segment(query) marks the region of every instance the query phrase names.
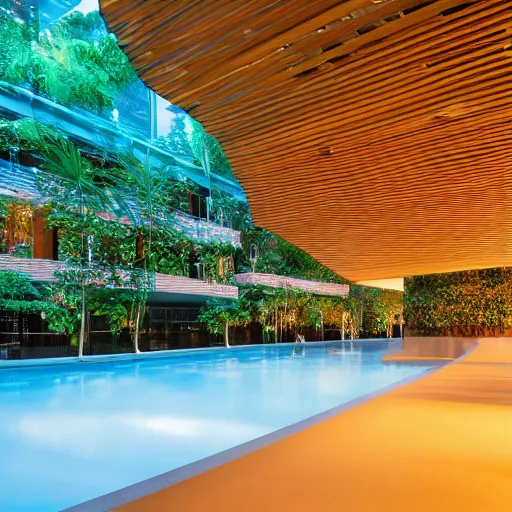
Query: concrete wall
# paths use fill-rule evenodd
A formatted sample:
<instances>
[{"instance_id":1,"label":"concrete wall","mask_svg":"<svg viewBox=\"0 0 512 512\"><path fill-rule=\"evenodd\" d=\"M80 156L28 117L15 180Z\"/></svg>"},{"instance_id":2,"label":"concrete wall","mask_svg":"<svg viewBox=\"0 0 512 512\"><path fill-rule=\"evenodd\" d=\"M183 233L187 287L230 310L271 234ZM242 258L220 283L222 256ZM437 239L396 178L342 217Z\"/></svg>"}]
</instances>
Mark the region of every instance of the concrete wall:
<instances>
[{"instance_id":1,"label":"concrete wall","mask_svg":"<svg viewBox=\"0 0 512 512\"><path fill-rule=\"evenodd\" d=\"M446 359L448 360L457 358L473 347L478 338L454 337L405 337L403 343L403 349L390 354L386 359Z\"/></svg>"}]
</instances>

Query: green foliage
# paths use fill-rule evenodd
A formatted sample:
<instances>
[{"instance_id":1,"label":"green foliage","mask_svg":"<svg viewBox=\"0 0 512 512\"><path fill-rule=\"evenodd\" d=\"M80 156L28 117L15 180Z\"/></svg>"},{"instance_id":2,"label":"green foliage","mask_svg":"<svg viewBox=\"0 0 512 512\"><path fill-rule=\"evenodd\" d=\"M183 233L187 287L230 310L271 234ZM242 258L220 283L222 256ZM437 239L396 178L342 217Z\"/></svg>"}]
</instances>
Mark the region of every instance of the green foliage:
<instances>
[{"instance_id":1,"label":"green foliage","mask_svg":"<svg viewBox=\"0 0 512 512\"><path fill-rule=\"evenodd\" d=\"M508 268L489 269L411 277L406 279L404 303L404 317L414 333L421 335L458 335L473 336L482 335L487 332L500 333L512 326L512 269Z\"/></svg>"},{"instance_id":2,"label":"green foliage","mask_svg":"<svg viewBox=\"0 0 512 512\"><path fill-rule=\"evenodd\" d=\"M226 156L217 140L212 136L206 133L201 124L189 117L190 127L189 136L188 138L192 154L195 158L195 162L200 166L207 177L212 173L217 174L232 180L235 180L229 163Z\"/></svg>"},{"instance_id":3,"label":"green foliage","mask_svg":"<svg viewBox=\"0 0 512 512\"><path fill-rule=\"evenodd\" d=\"M189 212L189 200L188 193L191 188L191 184L186 181L180 181L173 179L168 179L164 185L163 196L167 198L166 207L183 212Z\"/></svg>"},{"instance_id":4,"label":"green foliage","mask_svg":"<svg viewBox=\"0 0 512 512\"><path fill-rule=\"evenodd\" d=\"M88 309L96 315L105 315L108 321L113 333L118 333L122 327L133 327L133 309L137 303L145 304L149 284L144 272L136 272L134 268L127 271L117 267L108 268L96 265L85 268L78 266L70 266L56 272L57 282L47 286L47 290L55 303L62 307L67 313L60 318L48 317L50 328L76 335L80 329L81 313L82 287L85 286L86 300Z\"/></svg>"},{"instance_id":5,"label":"green foliage","mask_svg":"<svg viewBox=\"0 0 512 512\"><path fill-rule=\"evenodd\" d=\"M124 327L133 330L133 325L135 313L135 308L138 301L145 303L147 297L143 291L135 289L129 290L105 290L97 289L91 291L88 295L88 307L93 311L95 316L105 316L112 332L118 335Z\"/></svg>"},{"instance_id":6,"label":"green foliage","mask_svg":"<svg viewBox=\"0 0 512 512\"><path fill-rule=\"evenodd\" d=\"M43 150L45 136L50 137L57 137L57 133L53 130L39 123L30 117L26 117L12 121L0 118L0 151L7 152L12 149L25 151L29 153L38 153Z\"/></svg>"},{"instance_id":7,"label":"green foliage","mask_svg":"<svg viewBox=\"0 0 512 512\"><path fill-rule=\"evenodd\" d=\"M173 125L169 133L165 136L160 137L154 142L156 146L160 147L171 153L180 161L185 161L192 165L199 165L194 156L187 133L187 128L188 116L184 114L175 116L173 120Z\"/></svg>"},{"instance_id":8,"label":"green foliage","mask_svg":"<svg viewBox=\"0 0 512 512\"><path fill-rule=\"evenodd\" d=\"M84 15L81 11L75 11L58 20L52 25L52 32L61 37L65 37L69 39L80 39L88 41L92 40L99 35L103 36L108 34L103 19L98 11L92 11Z\"/></svg>"},{"instance_id":9,"label":"green foliage","mask_svg":"<svg viewBox=\"0 0 512 512\"><path fill-rule=\"evenodd\" d=\"M17 301L22 300L38 300L42 298L40 291L35 287L29 277L21 273L10 271L0 271L0 299Z\"/></svg>"},{"instance_id":10,"label":"green foliage","mask_svg":"<svg viewBox=\"0 0 512 512\"><path fill-rule=\"evenodd\" d=\"M198 320L204 324L209 333L220 335L222 333L225 322L234 327L247 325L252 320L251 313L251 306L245 299L240 299L232 301L215 299L208 302L205 308L201 310Z\"/></svg>"},{"instance_id":11,"label":"green foliage","mask_svg":"<svg viewBox=\"0 0 512 512\"><path fill-rule=\"evenodd\" d=\"M351 297L328 297L318 296L302 290L271 288L260 286L245 286L240 288L240 298L228 302L219 300L209 301L201 311L199 319L205 326L208 331L214 334L221 334L223 326L226 321L232 326L242 326L252 322L260 323L268 340L283 341L283 333L288 332L294 334L301 333L307 327L319 329L323 320L324 326L331 326L340 330L345 329L350 332L352 337L356 337L357 333L355 319L358 309L357 300Z\"/></svg>"},{"instance_id":12,"label":"green foliage","mask_svg":"<svg viewBox=\"0 0 512 512\"><path fill-rule=\"evenodd\" d=\"M105 193L105 188L99 184L95 180L99 173L97 169L94 169L90 162L83 157L79 149L70 141L58 136L42 135L40 154L44 159L42 167L48 174L39 181L46 196L54 197L56 201L60 200L62 207L69 210L83 212L85 208L95 211L106 211L111 201L109 196Z\"/></svg>"},{"instance_id":13,"label":"green foliage","mask_svg":"<svg viewBox=\"0 0 512 512\"><path fill-rule=\"evenodd\" d=\"M72 315L67 308L61 306L52 299L44 290L42 291L35 287L31 280L25 275L17 272L5 271L0 271L0 311L19 312L26 314L39 314L44 313L50 330L57 332L69 332L68 327Z\"/></svg>"},{"instance_id":14,"label":"green foliage","mask_svg":"<svg viewBox=\"0 0 512 512\"><path fill-rule=\"evenodd\" d=\"M75 311L68 308L57 305L54 305L50 303L51 307L44 310L46 315L46 320L48 324L48 328L52 331L61 333L78 335L78 331L80 316L77 316Z\"/></svg>"},{"instance_id":15,"label":"green foliage","mask_svg":"<svg viewBox=\"0 0 512 512\"><path fill-rule=\"evenodd\" d=\"M0 79L14 85L21 86L27 85L30 82L31 76L32 54L29 42L30 39L27 25L18 22L12 17L4 15L0 15Z\"/></svg>"},{"instance_id":16,"label":"green foliage","mask_svg":"<svg viewBox=\"0 0 512 512\"><path fill-rule=\"evenodd\" d=\"M194 249L194 242L183 234L182 232L164 224L159 224L153 228L151 253L148 256L150 263L149 267L157 272L172 275L188 276L189 272L189 267Z\"/></svg>"},{"instance_id":17,"label":"green foliage","mask_svg":"<svg viewBox=\"0 0 512 512\"><path fill-rule=\"evenodd\" d=\"M0 17L0 79L15 85L28 86L40 94L66 106L78 106L97 113L112 108L114 100L127 85L138 79L125 54L120 50L114 37L106 33L102 34L93 41L85 37L89 29L98 26L98 21L89 16L76 14L60 20L57 25L40 34L38 41L31 41L26 26L3 13Z\"/></svg>"},{"instance_id":18,"label":"green foliage","mask_svg":"<svg viewBox=\"0 0 512 512\"><path fill-rule=\"evenodd\" d=\"M211 192L211 217L218 222L240 231L246 231L252 228L252 221L248 204L245 202L241 202L236 200L224 191L214 188Z\"/></svg>"},{"instance_id":19,"label":"green foliage","mask_svg":"<svg viewBox=\"0 0 512 512\"><path fill-rule=\"evenodd\" d=\"M218 242L211 242L203 244L198 244L195 249L197 255L200 263L202 263L204 271L204 278L207 280L225 284L233 282L233 257L235 252L235 248L231 244Z\"/></svg>"},{"instance_id":20,"label":"green foliage","mask_svg":"<svg viewBox=\"0 0 512 512\"><path fill-rule=\"evenodd\" d=\"M245 249L248 254L250 245L257 247L257 255L253 263L246 262L246 271L283 275L291 277L325 282L346 283L349 282L320 264L311 256L271 232L260 229L250 229L243 232Z\"/></svg>"},{"instance_id":21,"label":"green foliage","mask_svg":"<svg viewBox=\"0 0 512 512\"><path fill-rule=\"evenodd\" d=\"M86 233L87 251L94 265L114 269L118 267L127 268L144 268L143 258L147 259L147 268L153 271L171 275L188 276L191 263L197 258L204 266L206 279L224 283L233 282L233 265L228 263L236 251L233 245L215 242L206 244L193 241L182 232L164 223L159 223L153 226L151 237L152 241L151 251L146 250L143 254L137 254L137 235L146 241L149 237L149 226L138 227L105 220L90 212L80 216L73 212L61 212L57 211L48 216L47 221L49 227L58 229L60 234L59 257L64 261L77 263L81 261L82 233ZM219 267L221 257L224 259L224 273Z\"/></svg>"},{"instance_id":22,"label":"green foliage","mask_svg":"<svg viewBox=\"0 0 512 512\"><path fill-rule=\"evenodd\" d=\"M136 230L131 226L105 220L88 211L84 216L80 216L73 212L54 212L47 217L47 227L58 229L60 234L59 241L59 257L66 261L79 261L81 256L82 240L82 233L87 233L87 246L93 262L103 266L141 266L136 253Z\"/></svg>"},{"instance_id":23,"label":"green foliage","mask_svg":"<svg viewBox=\"0 0 512 512\"><path fill-rule=\"evenodd\" d=\"M394 316L401 313L403 308L403 294L400 292L355 285L350 285L350 295L356 299L360 307L361 323L360 327L363 336L368 337L377 336L388 328L393 321Z\"/></svg>"},{"instance_id":24,"label":"green foliage","mask_svg":"<svg viewBox=\"0 0 512 512\"><path fill-rule=\"evenodd\" d=\"M0 197L0 218L4 218L7 216L9 204L12 200L11 198L4 197Z\"/></svg>"}]
</instances>

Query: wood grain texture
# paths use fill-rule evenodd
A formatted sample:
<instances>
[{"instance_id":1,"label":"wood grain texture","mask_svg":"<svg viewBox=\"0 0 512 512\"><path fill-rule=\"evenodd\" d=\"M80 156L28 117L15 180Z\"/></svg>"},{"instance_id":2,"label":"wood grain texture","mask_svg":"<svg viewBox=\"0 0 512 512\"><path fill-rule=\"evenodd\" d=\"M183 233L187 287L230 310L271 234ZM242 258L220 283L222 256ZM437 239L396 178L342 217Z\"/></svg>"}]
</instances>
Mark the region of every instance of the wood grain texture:
<instances>
[{"instance_id":1,"label":"wood grain texture","mask_svg":"<svg viewBox=\"0 0 512 512\"><path fill-rule=\"evenodd\" d=\"M303 1L231 0L161 1L101 0L102 14L144 82L162 96L189 111L220 141L248 197L255 223L290 241L339 274L356 281L393 278L419 274L512 265L512 233L511 196L512 2L497 0L391 0Z\"/></svg>"}]
</instances>

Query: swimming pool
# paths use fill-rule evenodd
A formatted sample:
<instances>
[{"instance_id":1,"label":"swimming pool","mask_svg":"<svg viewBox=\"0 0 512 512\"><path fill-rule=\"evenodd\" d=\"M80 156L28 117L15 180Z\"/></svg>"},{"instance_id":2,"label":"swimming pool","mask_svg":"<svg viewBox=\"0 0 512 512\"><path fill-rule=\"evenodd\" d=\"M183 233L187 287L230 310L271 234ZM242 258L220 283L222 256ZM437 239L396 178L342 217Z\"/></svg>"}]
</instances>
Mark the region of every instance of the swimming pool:
<instances>
[{"instance_id":1,"label":"swimming pool","mask_svg":"<svg viewBox=\"0 0 512 512\"><path fill-rule=\"evenodd\" d=\"M0 369L0 511L57 511L195 461L289 425L431 368L428 363L412 365L381 363L382 354L392 345L386 342L338 342L294 347L288 344L194 351L142 359L10 369Z\"/></svg>"}]
</instances>

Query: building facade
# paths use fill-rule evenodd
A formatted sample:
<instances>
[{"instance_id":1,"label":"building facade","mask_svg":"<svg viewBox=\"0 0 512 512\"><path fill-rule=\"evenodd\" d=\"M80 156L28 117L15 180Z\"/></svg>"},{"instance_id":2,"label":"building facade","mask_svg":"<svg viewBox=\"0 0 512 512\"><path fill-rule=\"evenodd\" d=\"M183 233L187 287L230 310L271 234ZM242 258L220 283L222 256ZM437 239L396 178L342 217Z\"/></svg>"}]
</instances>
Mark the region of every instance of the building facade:
<instances>
[{"instance_id":1,"label":"building facade","mask_svg":"<svg viewBox=\"0 0 512 512\"><path fill-rule=\"evenodd\" d=\"M312 338L323 339L330 327L325 325L323 310L344 308L341 323L333 313L330 330L356 337L363 322L356 299L351 300L347 283L302 254L290 257L290 249L270 233L254 231L244 192L234 176L219 143L188 115L195 105L180 110L144 86L106 27L94 1L60 0L20 0L0 3L0 294L0 359L60 356L207 346L224 343L218 322L230 323L232 342L291 341L298 329ZM331 296L331 301L320 306L305 296ZM264 288L288 290L279 301ZM234 313L233 300L247 305L243 314ZM294 295L296 311L291 313L289 296ZM248 293L258 308L243 302ZM205 310L219 313L215 320Z\"/></svg>"}]
</instances>

